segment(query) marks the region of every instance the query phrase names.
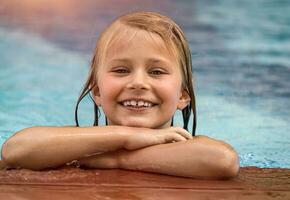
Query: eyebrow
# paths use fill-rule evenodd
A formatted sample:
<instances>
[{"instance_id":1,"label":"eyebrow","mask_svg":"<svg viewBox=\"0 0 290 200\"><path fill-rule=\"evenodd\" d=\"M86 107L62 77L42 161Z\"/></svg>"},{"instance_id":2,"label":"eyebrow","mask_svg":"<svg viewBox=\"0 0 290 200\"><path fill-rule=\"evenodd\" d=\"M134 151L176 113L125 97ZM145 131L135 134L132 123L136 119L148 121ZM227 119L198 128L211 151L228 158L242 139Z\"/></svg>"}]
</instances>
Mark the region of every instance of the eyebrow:
<instances>
[{"instance_id":1,"label":"eyebrow","mask_svg":"<svg viewBox=\"0 0 290 200\"><path fill-rule=\"evenodd\" d=\"M158 58L150 58L148 59L147 60L147 61L152 63L156 63L160 62L169 63L167 60ZM110 60L112 61L116 61L119 62L117 61L122 62L128 62L132 61L128 58L117 58Z\"/></svg>"}]
</instances>

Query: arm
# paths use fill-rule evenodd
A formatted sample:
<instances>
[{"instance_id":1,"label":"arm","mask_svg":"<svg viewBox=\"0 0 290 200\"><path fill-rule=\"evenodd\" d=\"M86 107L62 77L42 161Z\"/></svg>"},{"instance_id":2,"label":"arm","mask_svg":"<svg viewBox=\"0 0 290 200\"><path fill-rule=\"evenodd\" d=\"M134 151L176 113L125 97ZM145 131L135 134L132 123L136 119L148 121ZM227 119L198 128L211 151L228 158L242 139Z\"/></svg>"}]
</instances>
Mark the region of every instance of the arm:
<instances>
[{"instance_id":1,"label":"arm","mask_svg":"<svg viewBox=\"0 0 290 200\"><path fill-rule=\"evenodd\" d=\"M77 127L33 127L24 129L18 132L10 138L3 144L2 151L2 159L8 166L18 168L18 167L38 170L53 167L57 167L75 159L78 159L86 155L101 152L113 151L124 147L125 138L128 131L127 132L117 126L105 127L85 127L81 128Z\"/></svg>"},{"instance_id":2,"label":"arm","mask_svg":"<svg viewBox=\"0 0 290 200\"><path fill-rule=\"evenodd\" d=\"M158 173L179 176L197 178L216 179L229 178L234 177L238 174L239 166L238 157L236 153L228 144L203 136L198 136L193 138L195 139L180 142L158 145L148 147L133 151L129 151L123 150L119 151L92 157L91 159L82 160L81 164L88 167L107 168L118 168Z\"/></svg>"},{"instance_id":3,"label":"arm","mask_svg":"<svg viewBox=\"0 0 290 200\"><path fill-rule=\"evenodd\" d=\"M179 141L186 140L185 133L177 129L169 129L172 131L153 131L143 128L137 128L122 126L100 126L96 127L34 127L21 130L5 142L2 147L2 158L4 162L8 167L19 168L26 168L36 170L57 167L74 160L94 154L113 151L124 148L125 149L131 150L153 145L174 141Z\"/></svg>"}]
</instances>

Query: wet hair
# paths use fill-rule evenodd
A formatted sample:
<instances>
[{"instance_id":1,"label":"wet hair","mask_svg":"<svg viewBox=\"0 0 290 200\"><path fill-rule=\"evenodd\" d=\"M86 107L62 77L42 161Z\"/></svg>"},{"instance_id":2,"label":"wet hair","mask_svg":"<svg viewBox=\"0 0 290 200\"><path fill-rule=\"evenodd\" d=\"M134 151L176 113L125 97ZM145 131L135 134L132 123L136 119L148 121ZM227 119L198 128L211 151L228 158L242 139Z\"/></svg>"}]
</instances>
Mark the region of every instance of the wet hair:
<instances>
[{"instance_id":1,"label":"wet hair","mask_svg":"<svg viewBox=\"0 0 290 200\"><path fill-rule=\"evenodd\" d=\"M195 135L196 127L196 107L194 90L193 86L191 54L188 43L182 30L174 21L167 17L153 12L136 12L121 16L114 21L100 36L97 42L88 77L80 96L78 98L75 110L75 116L76 126L79 126L78 119L78 110L79 104L88 93L92 100L93 100L91 93L97 85L97 80L98 66L102 66L103 61L110 46L122 37L122 33L126 32L126 28L131 28L139 30L144 30L157 35L164 41L167 48L178 60L180 66L182 77L182 88L187 92L191 99L189 104L182 110L183 122L183 128L187 130L192 110L193 116L192 121L193 119L192 135ZM99 109L94 100L94 126L98 126L99 113ZM172 121L171 125L173 125L173 117Z\"/></svg>"}]
</instances>

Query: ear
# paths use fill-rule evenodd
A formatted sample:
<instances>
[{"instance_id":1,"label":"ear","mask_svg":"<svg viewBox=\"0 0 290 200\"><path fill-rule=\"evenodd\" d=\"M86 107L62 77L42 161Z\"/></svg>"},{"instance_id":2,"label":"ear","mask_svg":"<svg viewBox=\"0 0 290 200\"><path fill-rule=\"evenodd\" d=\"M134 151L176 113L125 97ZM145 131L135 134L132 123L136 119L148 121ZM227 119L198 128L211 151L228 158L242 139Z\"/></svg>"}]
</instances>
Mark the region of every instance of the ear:
<instances>
[{"instance_id":1,"label":"ear","mask_svg":"<svg viewBox=\"0 0 290 200\"><path fill-rule=\"evenodd\" d=\"M191 99L187 91L183 89L181 93L177 107L177 109L182 110L188 105L190 104L190 101Z\"/></svg>"},{"instance_id":2,"label":"ear","mask_svg":"<svg viewBox=\"0 0 290 200\"><path fill-rule=\"evenodd\" d=\"M101 106L100 95L99 89L98 86L96 86L92 89L92 93L93 99L94 101L97 106Z\"/></svg>"}]
</instances>

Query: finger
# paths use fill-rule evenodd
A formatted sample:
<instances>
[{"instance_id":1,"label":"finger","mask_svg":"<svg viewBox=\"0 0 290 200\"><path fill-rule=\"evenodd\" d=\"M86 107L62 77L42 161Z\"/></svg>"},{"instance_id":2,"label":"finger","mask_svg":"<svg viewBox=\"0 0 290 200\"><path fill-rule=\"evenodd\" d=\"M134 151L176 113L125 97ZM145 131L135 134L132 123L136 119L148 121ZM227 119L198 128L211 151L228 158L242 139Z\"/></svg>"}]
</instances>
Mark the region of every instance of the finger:
<instances>
[{"instance_id":1,"label":"finger","mask_svg":"<svg viewBox=\"0 0 290 200\"><path fill-rule=\"evenodd\" d=\"M166 138L166 142L173 142L173 141L177 142L182 141L186 141L186 137L185 139L184 137L177 133L172 133L167 137Z\"/></svg>"},{"instance_id":2,"label":"finger","mask_svg":"<svg viewBox=\"0 0 290 200\"><path fill-rule=\"evenodd\" d=\"M179 134L183 136L184 138L188 139L192 139L193 137L188 131L180 127L175 127L175 131Z\"/></svg>"}]
</instances>

